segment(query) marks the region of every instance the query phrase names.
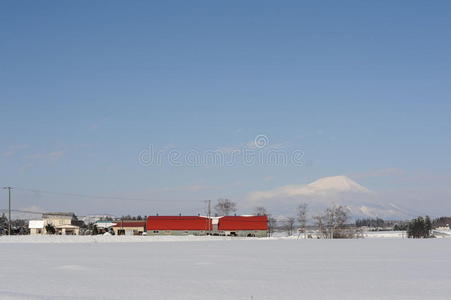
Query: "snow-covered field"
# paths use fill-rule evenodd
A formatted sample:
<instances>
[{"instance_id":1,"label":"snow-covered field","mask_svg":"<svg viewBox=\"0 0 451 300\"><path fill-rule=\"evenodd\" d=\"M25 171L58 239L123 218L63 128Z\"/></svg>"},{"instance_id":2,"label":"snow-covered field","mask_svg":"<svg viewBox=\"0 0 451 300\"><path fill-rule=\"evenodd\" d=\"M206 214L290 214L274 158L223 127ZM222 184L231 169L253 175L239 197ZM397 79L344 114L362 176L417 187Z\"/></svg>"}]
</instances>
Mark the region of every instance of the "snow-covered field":
<instances>
[{"instance_id":1,"label":"snow-covered field","mask_svg":"<svg viewBox=\"0 0 451 300\"><path fill-rule=\"evenodd\" d=\"M255 299L451 299L451 254L451 239L435 239L421 240L399 239L317 240L275 239L248 239L176 237L41 237L0 237L0 299L185 299Z\"/></svg>"},{"instance_id":2,"label":"snow-covered field","mask_svg":"<svg viewBox=\"0 0 451 300\"><path fill-rule=\"evenodd\" d=\"M364 233L364 237L367 238L407 238L407 234L406 231L369 231Z\"/></svg>"}]
</instances>

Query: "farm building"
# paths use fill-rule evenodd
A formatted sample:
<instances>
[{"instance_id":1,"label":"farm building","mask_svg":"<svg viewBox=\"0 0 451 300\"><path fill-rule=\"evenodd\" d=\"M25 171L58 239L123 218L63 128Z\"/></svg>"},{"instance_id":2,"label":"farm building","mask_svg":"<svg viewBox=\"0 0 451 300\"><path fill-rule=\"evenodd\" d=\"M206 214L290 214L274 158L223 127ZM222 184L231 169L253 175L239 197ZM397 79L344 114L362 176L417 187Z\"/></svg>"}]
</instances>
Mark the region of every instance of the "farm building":
<instances>
[{"instance_id":1,"label":"farm building","mask_svg":"<svg viewBox=\"0 0 451 300\"><path fill-rule=\"evenodd\" d=\"M206 235L212 227L211 219L206 217L194 216L149 216L147 219L147 235Z\"/></svg>"},{"instance_id":2,"label":"farm building","mask_svg":"<svg viewBox=\"0 0 451 300\"><path fill-rule=\"evenodd\" d=\"M44 222L43 220L29 220L29 225L30 235L41 235L45 233Z\"/></svg>"},{"instance_id":3,"label":"farm building","mask_svg":"<svg viewBox=\"0 0 451 300\"><path fill-rule=\"evenodd\" d=\"M119 220L113 222L116 223L112 228L115 234L118 235L141 235L145 232L146 226L146 221L126 220Z\"/></svg>"},{"instance_id":4,"label":"farm building","mask_svg":"<svg viewBox=\"0 0 451 300\"><path fill-rule=\"evenodd\" d=\"M94 223L98 229L108 230L109 229L115 226L119 222L115 221L103 220L99 220Z\"/></svg>"},{"instance_id":5,"label":"farm building","mask_svg":"<svg viewBox=\"0 0 451 300\"><path fill-rule=\"evenodd\" d=\"M218 230L226 235L236 236L255 237L266 237L268 232L268 221L267 216L224 216L219 219Z\"/></svg>"},{"instance_id":6,"label":"farm building","mask_svg":"<svg viewBox=\"0 0 451 300\"><path fill-rule=\"evenodd\" d=\"M268 230L267 216L235 216L213 217L189 216L149 216L147 220L147 235L219 235L253 237L263 237L267 236Z\"/></svg>"}]
</instances>

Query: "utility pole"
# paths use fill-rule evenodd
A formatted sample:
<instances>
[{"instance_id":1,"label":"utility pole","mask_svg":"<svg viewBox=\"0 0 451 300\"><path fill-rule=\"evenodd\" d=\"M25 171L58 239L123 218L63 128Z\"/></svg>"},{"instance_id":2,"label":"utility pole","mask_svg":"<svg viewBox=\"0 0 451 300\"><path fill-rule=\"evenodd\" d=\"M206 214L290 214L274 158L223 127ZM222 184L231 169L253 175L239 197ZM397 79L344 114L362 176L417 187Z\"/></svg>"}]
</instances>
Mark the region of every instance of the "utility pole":
<instances>
[{"instance_id":1,"label":"utility pole","mask_svg":"<svg viewBox=\"0 0 451 300\"><path fill-rule=\"evenodd\" d=\"M208 200L208 217L212 216L211 215L211 200Z\"/></svg>"},{"instance_id":2,"label":"utility pole","mask_svg":"<svg viewBox=\"0 0 451 300\"><path fill-rule=\"evenodd\" d=\"M4 187L4 189L8 189L8 221L8 235L11 235L11 191L12 187Z\"/></svg>"},{"instance_id":3,"label":"utility pole","mask_svg":"<svg viewBox=\"0 0 451 300\"><path fill-rule=\"evenodd\" d=\"M211 221L212 223L211 216L211 200L208 200L208 220L209 224L208 222L209 225L208 225L210 236L211 234L211 233L212 227L211 229L212 224Z\"/></svg>"}]
</instances>

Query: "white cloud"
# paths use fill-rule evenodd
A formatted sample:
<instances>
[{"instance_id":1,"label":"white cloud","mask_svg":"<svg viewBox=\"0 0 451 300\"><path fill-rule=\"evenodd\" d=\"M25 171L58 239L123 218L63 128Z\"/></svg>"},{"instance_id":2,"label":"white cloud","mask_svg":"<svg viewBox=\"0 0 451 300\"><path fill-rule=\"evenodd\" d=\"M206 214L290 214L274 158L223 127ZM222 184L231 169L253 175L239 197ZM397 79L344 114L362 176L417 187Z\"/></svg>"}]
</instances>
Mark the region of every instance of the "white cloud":
<instances>
[{"instance_id":1,"label":"white cloud","mask_svg":"<svg viewBox=\"0 0 451 300\"><path fill-rule=\"evenodd\" d=\"M360 179L372 177L398 177L405 176L408 174L404 170L396 168L383 168L385 169L370 170L372 171L349 174L351 177Z\"/></svg>"},{"instance_id":2,"label":"white cloud","mask_svg":"<svg viewBox=\"0 0 451 300\"><path fill-rule=\"evenodd\" d=\"M27 159L38 160L43 159L58 160L66 153L62 150L58 151L54 151L46 153L37 153L26 156Z\"/></svg>"},{"instance_id":3,"label":"white cloud","mask_svg":"<svg viewBox=\"0 0 451 300\"><path fill-rule=\"evenodd\" d=\"M266 182L269 182L274 180L274 177L272 176L267 176L262 179Z\"/></svg>"},{"instance_id":4,"label":"white cloud","mask_svg":"<svg viewBox=\"0 0 451 300\"><path fill-rule=\"evenodd\" d=\"M25 145L13 145L9 147L8 147L6 151L2 153L2 155L7 157L12 156L18 153L19 151L27 149L30 146L23 144Z\"/></svg>"},{"instance_id":5,"label":"white cloud","mask_svg":"<svg viewBox=\"0 0 451 300\"><path fill-rule=\"evenodd\" d=\"M54 151L56 152L52 152L47 155L52 159L58 160L59 159L64 155L64 151Z\"/></svg>"}]
</instances>

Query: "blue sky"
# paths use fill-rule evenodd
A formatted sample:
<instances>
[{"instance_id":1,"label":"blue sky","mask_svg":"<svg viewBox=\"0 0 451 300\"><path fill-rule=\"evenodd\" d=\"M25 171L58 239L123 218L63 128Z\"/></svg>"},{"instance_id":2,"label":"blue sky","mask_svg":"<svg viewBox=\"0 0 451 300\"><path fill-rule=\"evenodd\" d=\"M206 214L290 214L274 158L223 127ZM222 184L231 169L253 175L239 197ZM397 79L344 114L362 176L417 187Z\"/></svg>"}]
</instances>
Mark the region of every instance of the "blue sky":
<instances>
[{"instance_id":1,"label":"blue sky","mask_svg":"<svg viewBox=\"0 0 451 300\"><path fill-rule=\"evenodd\" d=\"M451 4L447 1L186 1L153 2L149 1L1 1L0 6L0 97L1 104L0 184L48 191L149 199L145 201L110 201L87 197L76 197L16 191L16 207L49 210L74 210L82 214L101 212L143 214L166 212L198 213L204 206L203 200L225 197L244 203L249 192L291 184L305 184L322 177L347 174L371 190L395 191L398 198L413 194L438 200L429 205L438 211L450 194L446 184L451 178L450 152L451 20ZM177 149L181 154L195 148L200 151L244 148L260 133L269 137L269 143L288 153L303 150L303 165L245 165L238 163L228 167L210 166L143 166L138 159L140 152L151 145L156 149Z\"/></svg>"}]
</instances>

